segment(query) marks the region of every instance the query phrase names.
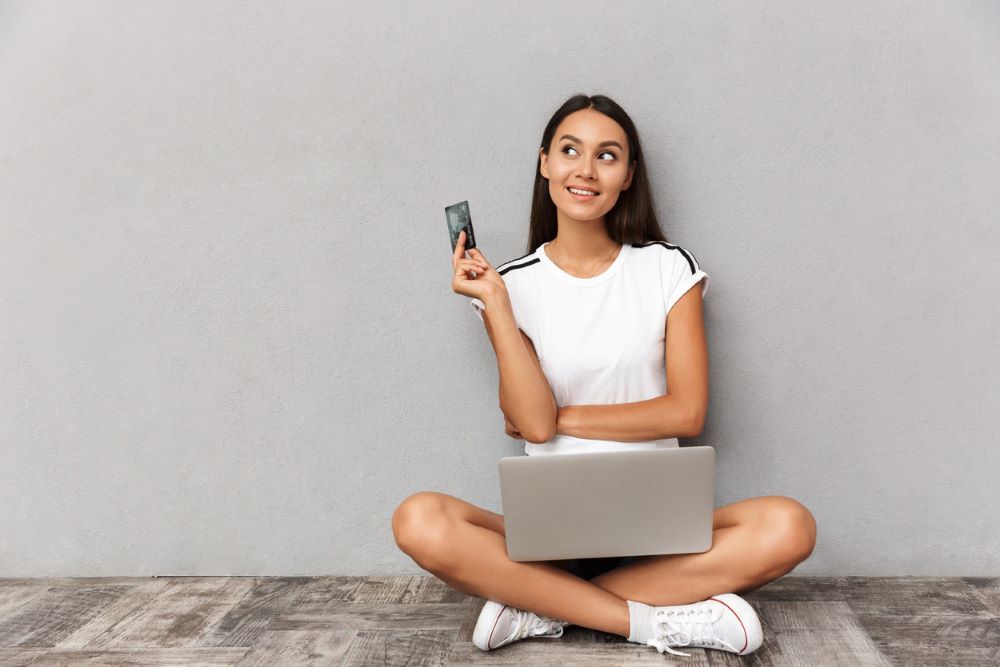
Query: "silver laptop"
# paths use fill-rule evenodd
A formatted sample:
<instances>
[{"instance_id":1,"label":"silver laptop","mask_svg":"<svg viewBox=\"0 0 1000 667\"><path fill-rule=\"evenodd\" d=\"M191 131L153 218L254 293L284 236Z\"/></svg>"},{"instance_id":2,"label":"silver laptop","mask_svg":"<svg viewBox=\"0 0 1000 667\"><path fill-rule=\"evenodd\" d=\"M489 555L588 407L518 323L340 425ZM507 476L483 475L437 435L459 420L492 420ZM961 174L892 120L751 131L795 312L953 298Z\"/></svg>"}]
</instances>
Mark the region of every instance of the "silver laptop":
<instances>
[{"instance_id":1,"label":"silver laptop","mask_svg":"<svg viewBox=\"0 0 1000 667\"><path fill-rule=\"evenodd\" d=\"M499 462L502 501L508 558L520 561L705 552L711 548L714 507L714 447L697 446L618 452L503 457Z\"/></svg>"}]
</instances>

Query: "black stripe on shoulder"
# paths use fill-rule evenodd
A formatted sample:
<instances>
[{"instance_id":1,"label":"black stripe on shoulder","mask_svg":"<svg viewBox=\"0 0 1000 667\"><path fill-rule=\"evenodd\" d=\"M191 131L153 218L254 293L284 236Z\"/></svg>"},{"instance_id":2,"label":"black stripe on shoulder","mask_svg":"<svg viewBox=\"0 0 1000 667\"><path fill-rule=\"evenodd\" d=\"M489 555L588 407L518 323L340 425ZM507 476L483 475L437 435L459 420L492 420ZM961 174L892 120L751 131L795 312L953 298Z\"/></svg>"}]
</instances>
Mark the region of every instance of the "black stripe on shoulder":
<instances>
[{"instance_id":1,"label":"black stripe on shoulder","mask_svg":"<svg viewBox=\"0 0 1000 667\"><path fill-rule=\"evenodd\" d=\"M526 254L520 257L514 259L508 260L504 262L499 264L495 267L498 272L505 267L509 265L522 260L533 255L534 251Z\"/></svg>"},{"instance_id":2,"label":"black stripe on shoulder","mask_svg":"<svg viewBox=\"0 0 1000 667\"><path fill-rule=\"evenodd\" d=\"M642 244L637 244L633 247L646 247L654 245L659 245L668 249L678 250L687 261L693 275L700 268L693 254L689 251L678 245L669 243L664 241L652 241Z\"/></svg>"},{"instance_id":3,"label":"black stripe on shoulder","mask_svg":"<svg viewBox=\"0 0 1000 667\"><path fill-rule=\"evenodd\" d=\"M536 263L540 262L540 258L536 257L532 259L518 264L513 263L518 262L521 258L505 263L501 268L497 270L500 275L503 275L509 271L526 267Z\"/></svg>"}]
</instances>

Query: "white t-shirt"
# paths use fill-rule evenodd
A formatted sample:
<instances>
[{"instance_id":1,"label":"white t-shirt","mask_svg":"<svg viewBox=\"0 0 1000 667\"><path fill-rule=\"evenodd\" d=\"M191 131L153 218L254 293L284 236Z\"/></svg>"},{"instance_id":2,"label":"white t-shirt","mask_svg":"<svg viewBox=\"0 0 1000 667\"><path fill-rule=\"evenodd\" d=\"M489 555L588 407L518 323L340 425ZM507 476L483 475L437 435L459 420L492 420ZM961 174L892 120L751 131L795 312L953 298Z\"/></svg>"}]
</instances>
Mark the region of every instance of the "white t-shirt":
<instances>
[{"instance_id":1,"label":"white t-shirt","mask_svg":"<svg viewBox=\"0 0 1000 667\"><path fill-rule=\"evenodd\" d=\"M547 241L529 254L495 267L505 282L517 326L531 339L558 406L629 403L648 399L666 394L665 345L666 316L672 306L686 291L702 280L702 295L706 293L710 276L701 270L692 253L673 243L654 241L639 245L624 244L614 262L603 272L590 278L575 277L559 268L544 251ZM546 443L525 443L526 455L538 455L655 449L680 446L676 438L639 442L608 441L557 435ZM485 304L474 297L471 304L481 320Z\"/></svg>"}]
</instances>

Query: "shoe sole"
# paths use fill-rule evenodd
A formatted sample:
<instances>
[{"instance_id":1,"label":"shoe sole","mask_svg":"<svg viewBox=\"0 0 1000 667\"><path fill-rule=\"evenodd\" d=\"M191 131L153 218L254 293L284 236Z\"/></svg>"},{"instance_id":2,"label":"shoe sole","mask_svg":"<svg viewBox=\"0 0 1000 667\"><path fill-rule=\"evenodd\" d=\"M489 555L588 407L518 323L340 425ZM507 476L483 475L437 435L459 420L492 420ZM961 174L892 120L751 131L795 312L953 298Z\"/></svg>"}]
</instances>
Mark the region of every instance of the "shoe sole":
<instances>
[{"instance_id":1,"label":"shoe sole","mask_svg":"<svg viewBox=\"0 0 1000 667\"><path fill-rule=\"evenodd\" d=\"M747 636L746 648L737 655L745 655L751 653L761 646L763 639L763 631L757 614L751 605L738 595L730 593L713 596L711 599L718 601L726 606L734 613L741 624Z\"/></svg>"}]
</instances>

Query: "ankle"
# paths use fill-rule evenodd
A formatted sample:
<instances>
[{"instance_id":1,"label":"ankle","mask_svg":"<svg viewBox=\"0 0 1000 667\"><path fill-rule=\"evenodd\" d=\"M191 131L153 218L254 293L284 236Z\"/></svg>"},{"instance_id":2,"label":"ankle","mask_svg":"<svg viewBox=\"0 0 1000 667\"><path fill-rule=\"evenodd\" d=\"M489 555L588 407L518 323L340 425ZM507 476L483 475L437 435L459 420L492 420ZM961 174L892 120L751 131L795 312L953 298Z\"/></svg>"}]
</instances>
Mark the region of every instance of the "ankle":
<instances>
[{"instance_id":1,"label":"ankle","mask_svg":"<svg viewBox=\"0 0 1000 667\"><path fill-rule=\"evenodd\" d=\"M627 600L629 611L629 623L630 629L628 641L645 645L652 635L654 607L643 603L630 600Z\"/></svg>"}]
</instances>

